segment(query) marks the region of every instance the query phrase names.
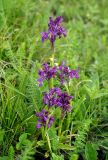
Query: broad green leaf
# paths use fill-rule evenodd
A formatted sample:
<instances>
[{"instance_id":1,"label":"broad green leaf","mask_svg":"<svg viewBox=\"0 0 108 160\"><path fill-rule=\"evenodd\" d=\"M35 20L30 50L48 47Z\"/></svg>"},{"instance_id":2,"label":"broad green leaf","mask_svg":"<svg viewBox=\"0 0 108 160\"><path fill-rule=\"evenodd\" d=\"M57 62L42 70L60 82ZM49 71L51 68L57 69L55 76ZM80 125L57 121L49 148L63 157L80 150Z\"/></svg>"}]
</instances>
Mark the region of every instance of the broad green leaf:
<instances>
[{"instance_id":1,"label":"broad green leaf","mask_svg":"<svg viewBox=\"0 0 108 160\"><path fill-rule=\"evenodd\" d=\"M58 148L64 150L75 150L75 147L73 146L71 146L67 144L59 143L59 144Z\"/></svg>"},{"instance_id":2,"label":"broad green leaf","mask_svg":"<svg viewBox=\"0 0 108 160\"><path fill-rule=\"evenodd\" d=\"M27 138L27 133L22 134L19 138L19 141L16 145L16 149L18 150L23 149L21 148L25 145L29 145L30 142Z\"/></svg>"},{"instance_id":3,"label":"broad green leaf","mask_svg":"<svg viewBox=\"0 0 108 160\"><path fill-rule=\"evenodd\" d=\"M48 133L51 143L52 150L56 151L58 149L59 137L57 135L55 128L51 127L48 131Z\"/></svg>"},{"instance_id":4,"label":"broad green leaf","mask_svg":"<svg viewBox=\"0 0 108 160\"><path fill-rule=\"evenodd\" d=\"M42 146L46 143L42 140L41 140L37 142L37 143L38 146Z\"/></svg>"},{"instance_id":5,"label":"broad green leaf","mask_svg":"<svg viewBox=\"0 0 108 160\"><path fill-rule=\"evenodd\" d=\"M64 157L62 156L57 155L53 153L52 154L52 159L50 160L64 160Z\"/></svg>"},{"instance_id":6,"label":"broad green leaf","mask_svg":"<svg viewBox=\"0 0 108 160\"><path fill-rule=\"evenodd\" d=\"M10 146L8 153L8 160L14 160L14 150L13 146Z\"/></svg>"},{"instance_id":7,"label":"broad green leaf","mask_svg":"<svg viewBox=\"0 0 108 160\"><path fill-rule=\"evenodd\" d=\"M73 153L72 152L71 158L70 156L69 160L78 160L78 156L79 157L77 154Z\"/></svg>"},{"instance_id":8,"label":"broad green leaf","mask_svg":"<svg viewBox=\"0 0 108 160\"><path fill-rule=\"evenodd\" d=\"M86 143L85 150L85 156L86 160L97 160L97 152L92 143Z\"/></svg>"}]
</instances>

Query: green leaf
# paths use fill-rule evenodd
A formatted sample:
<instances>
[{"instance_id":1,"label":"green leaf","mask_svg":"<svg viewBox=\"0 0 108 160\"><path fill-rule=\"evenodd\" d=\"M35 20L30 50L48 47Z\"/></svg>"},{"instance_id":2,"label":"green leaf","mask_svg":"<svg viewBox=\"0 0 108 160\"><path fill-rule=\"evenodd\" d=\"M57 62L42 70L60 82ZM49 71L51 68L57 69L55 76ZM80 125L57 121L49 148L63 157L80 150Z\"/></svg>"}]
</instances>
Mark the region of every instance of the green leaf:
<instances>
[{"instance_id":1,"label":"green leaf","mask_svg":"<svg viewBox=\"0 0 108 160\"><path fill-rule=\"evenodd\" d=\"M56 151L58 149L59 137L57 135L55 128L51 127L48 131L48 133L51 143L52 150Z\"/></svg>"},{"instance_id":2,"label":"green leaf","mask_svg":"<svg viewBox=\"0 0 108 160\"><path fill-rule=\"evenodd\" d=\"M4 130L2 129L0 129L0 144L2 144L4 136Z\"/></svg>"},{"instance_id":3,"label":"green leaf","mask_svg":"<svg viewBox=\"0 0 108 160\"><path fill-rule=\"evenodd\" d=\"M34 160L33 156L35 153L34 146L34 142L32 142L30 141L29 145L25 146L23 150L21 150L21 155L19 155L19 159L22 160Z\"/></svg>"},{"instance_id":4,"label":"green leaf","mask_svg":"<svg viewBox=\"0 0 108 160\"><path fill-rule=\"evenodd\" d=\"M14 160L14 150L13 146L10 146L8 153L8 160Z\"/></svg>"},{"instance_id":5,"label":"green leaf","mask_svg":"<svg viewBox=\"0 0 108 160\"><path fill-rule=\"evenodd\" d=\"M75 147L71 146L67 144L59 143L59 144L58 148L64 150L75 150Z\"/></svg>"},{"instance_id":6,"label":"green leaf","mask_svg":"<svg viewBox=\"0 0 108 160\"><path fill-rule=\"evenodd\" d=\"M31 140L27 139L27 133L22 134L19 138L19 141L16 146L17 150L21 150L21 154L19 155L18 156L20 160L33 160L33 155L35 154L34 147L35 142L33 141L29 141Z\"/></svg>"},{"instance_id":7,"label":"green leaf","mask_svg":"<svg viewBox=\"0 0 108 160\"><path fill-rule=\"evenodd\" d=\"M42 140L41 140L37 142L37 145L40 146L44 146L45 142Z\"/></svg>"},{"instance_id":8,"label":"green leaf","mask_svg":"<svg viewBox=\"0 0 108 160\"><path fill-rule=\"evenodd\" d=\"M73 153L72 152L71 158L70 156L69 160L78 160L78 156L79 157L77 154Z\"/></svg>"},{"instance_id":9,"label":"green leaf","mask_svg":"<svg viewBox=\"0 0 108 160\"><path fill-rule=\"evenodd\" d=\"M18 150L23 149L21 148L25 145L29 145L30 142L27 138L27 133L22 134L19 138L19 141L16 145L16 149Z\"/></svg>"},{"instance_id":10,"label":"green leaf","mask_svg":"<svg viewBox=\"0 0 108 160\"><path fill-rule=\"evenodd\" d=\"M97 160L97 152L92 143L86 143L85 150L85 156L86 160Z\"/></svg>"},{"instance_id":11,"label":"green leaf","mask_svg":"<svg viewBox=\"0 0 108 160\"><path fill-rule=\"evenodd\" d=\"M53 153L52 154L52 159L50 160L64 160L64 157L62 156L57 155Z\"/></svg>"},{"instance_id":12,"label":"green leaf","mask_svg":"<svg viewBox=\"0 0 108 160\"><path fill-rule=\"evenodd\" d=\"M2 156L4 157L0 157L0 160L8 160L8 156Z\"/></svg>"},{"instance_id":13,"label":"green leaf","mask_svg":"<svg viewBox=\"0 0 108 160\"><path fill-rule=\"evenodd\" d=\"M79 126L78 130L74 144L76 151L76 152L80 152L85 148L86 140L87 135L89 131L90 125L92 123L91 119L87 119L83 121Z\"/></svg>"}]
</instances>

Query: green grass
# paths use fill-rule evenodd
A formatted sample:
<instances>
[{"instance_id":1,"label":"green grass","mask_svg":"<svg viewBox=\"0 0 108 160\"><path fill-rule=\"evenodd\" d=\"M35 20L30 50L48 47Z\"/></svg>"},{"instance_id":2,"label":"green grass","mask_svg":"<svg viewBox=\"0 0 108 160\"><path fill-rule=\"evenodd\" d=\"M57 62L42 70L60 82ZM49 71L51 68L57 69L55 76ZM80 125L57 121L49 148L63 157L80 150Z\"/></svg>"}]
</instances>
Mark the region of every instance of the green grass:
<instances>
[{"instance_id":1,"label":"green grass","mask_svg":"<svg viewBox=\"0 0 108 160\"><path fill-rule=\"evenodd\" d=\"M72 0L50 0L46 1L42 0L0 0L0 156L1 156L0 160L9 159L7 160L19 159L23 160L35 159L32 155L48 156L53 160L61 160L65 159L70 160L78 160L78 158L82 156L84 160L108 160L108 44L108 18L107 14L108 10L108 0L78 0L80 1ZM46 88L45 84L42 88L38 88L36 81L38 75L37 74L42 62L47 61L51 54L50 46L48 42L43 44L41 41L41 32L47 29L47 24L50 15L56 16L61 15L64 19L64 25L67 30L67 37L56 41L55 48L55 57L57 64L65 60L68 65L72 68L80 67L80 76L79 80L72 81L70 86L69 91L74 96L72 113L63 121L62 134L58 137L56 126L48 131L47 139L43 140L41 136L44 131L40 131L36 129L36 123L37 121L34 112L43 109L42 97L42 93ZM59 111L55 111L55 115L60 113ZM58 118L54 125L58 125ZM66 157L63 158L64 152ZM51 149L53 153L51 157Z\"/></svg>"}]
</instances>

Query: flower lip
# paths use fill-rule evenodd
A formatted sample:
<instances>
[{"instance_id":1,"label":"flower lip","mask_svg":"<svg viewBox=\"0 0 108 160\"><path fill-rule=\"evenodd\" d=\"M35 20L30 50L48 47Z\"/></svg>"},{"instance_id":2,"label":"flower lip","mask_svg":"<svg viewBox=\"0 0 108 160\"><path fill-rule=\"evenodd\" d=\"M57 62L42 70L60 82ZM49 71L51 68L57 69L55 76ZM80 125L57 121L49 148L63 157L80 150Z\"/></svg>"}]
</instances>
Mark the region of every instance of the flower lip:
<instances>
[{"instance_id":1,"label":"flower lip","mask_svg":"<svg viewBox=\"0 0 108 160\"><path fill-rule=\"evenodd\" d=\"M43 100L44 104L48 106L49 108L57 105L58 98L57 100L58 97L61 93L61 89L59 88L51 88L49 92L45 92L44 95Z\"/></svg>"},{"instance_id":2,"label":"flower lip","mask_svg":"<svg viewBox=\"0 0 108 160\"><path fill-rule=\"evenodd\" d=\"M66 92L62 92L60 88L51 88L49 92L44 93L44 95L43 100L44 104L48 106L48 108L55 106L56 107L60 107L62 110L62 112L69 112L71 110L70 101L71 100L75 97L68 95L68 93Z\"/></svg>"},{"instance_id":3,"label":"flower lip","mask_svg":"<svg viewBox=\"0 0 108 160\"><path fill-rule=\"evenodd\" d=\"M64 62L61 62L63 63L59 66L57 71L59 71L57 73L59 74L57 74L59 79L61 83L62 86L65 82L69 82L71 80L69 79L77 78L78 80L79 76L79 68L75 70L76 69L72 70L67 66L66 66Z\"/></svg>"},{"instance_id":4,"label":"flower lip","mask_svg":"<svg viewBox=\"0 0 108 160\"><path fill-rule=\"evenodd\" d=\"M49 112L43 109L41 112L37 113L36 112L36 116L38 119L36 127L37 129L41 128L42 124L44 127L48 124L48 128L50 128L54 121L54 117L49 114Z\"/></svg>"},{"instance_id":5,"label":"flower lip","mask_svg":"<svg viewBox=\"0 0 108 160\"><path fill-rule=\"evenodd\" d=\"M47 63L43 63L45 64L42 64L42 69L39 70L38 73L40 77L39 78L37 81L38 81L38 85L41 86L42 86L43 81L46 80L50 80L50 79L55 77L56 75L57 67L56 66L52 67L48 65L50 64Z\"/></svg>"}]
</instances>

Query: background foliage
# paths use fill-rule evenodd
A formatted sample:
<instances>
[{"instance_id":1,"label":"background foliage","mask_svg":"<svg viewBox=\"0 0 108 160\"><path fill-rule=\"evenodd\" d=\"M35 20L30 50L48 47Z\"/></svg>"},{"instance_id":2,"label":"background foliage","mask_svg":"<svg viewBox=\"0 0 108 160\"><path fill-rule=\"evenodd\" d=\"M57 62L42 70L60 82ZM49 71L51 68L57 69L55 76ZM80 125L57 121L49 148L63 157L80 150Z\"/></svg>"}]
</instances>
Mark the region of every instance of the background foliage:
<instances>
[{"instance_id":1,"label":"background foliage","mask_svg":"<svg viewBox=\"0 0 108 160\"><path fill-rule=\"evenodd\" d=\"M66 143L63 134L60 138L61 140L60 144L57 140L58 138L55 128L49 130L49 138L51 141L51 147L53 151L51 159L54 160L60 160L64 159L75 160L81 159L92 160L100 159L98 160L108 160L108 44L108 19L107 15L108 9L108 0L78 0L80 1L72 0L26 0L0 0L0 153L1 157L0 160L8 159L9 160L17 159L26 160L44 157L49 157L48 147L46 143L40 140L40 132L36 128L36 118L34 112L40 110L43 106L41 98L42 96L42 90L44 90L45 86L41 89L39 89L36 83L38 69L41 65L41 63L48 59L51 55L49 41L42 45L40 33L47 29L47 24L49 16L56 16L61 15L64 19L64 25L67 30L67 38L56 41L56 62L58 63L64 61L72 68L80 67L80 77L79 81L74 81L69 89L71 94L75 96L73 103L73 110L70 117L69 133L66 138ZM64 133L66 128L66 126L64 126ZM51 139L55 136L55 140Z\"/></svg>"}]
</instances>

